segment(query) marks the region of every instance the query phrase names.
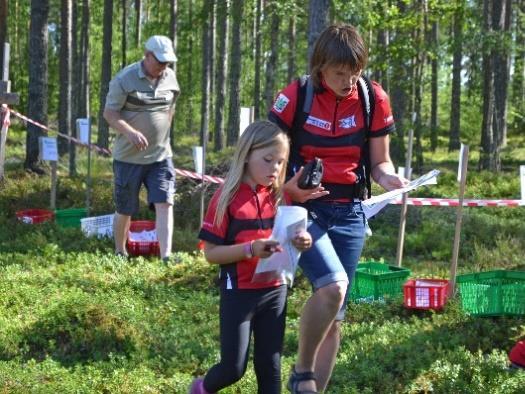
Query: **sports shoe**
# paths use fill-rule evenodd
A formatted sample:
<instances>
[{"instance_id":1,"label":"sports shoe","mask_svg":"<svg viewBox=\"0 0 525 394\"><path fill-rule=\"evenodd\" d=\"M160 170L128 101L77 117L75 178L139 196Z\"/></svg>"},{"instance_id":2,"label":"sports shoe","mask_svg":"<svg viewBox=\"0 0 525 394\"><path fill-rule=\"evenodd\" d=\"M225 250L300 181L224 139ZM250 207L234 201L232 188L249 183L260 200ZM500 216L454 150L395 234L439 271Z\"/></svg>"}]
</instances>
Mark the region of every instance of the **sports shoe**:
<instances>
[{"instance_id":1,"label":"sports shoe","mask_svg":"<svg viewBox=\"0 0 525 394\"><path fill-rule=\"evenodd\" d=\"M189 394L214 394L205 390L203 383L204 379L199 377L194 379L190 387Z\"/></svg>"}]
</instances>

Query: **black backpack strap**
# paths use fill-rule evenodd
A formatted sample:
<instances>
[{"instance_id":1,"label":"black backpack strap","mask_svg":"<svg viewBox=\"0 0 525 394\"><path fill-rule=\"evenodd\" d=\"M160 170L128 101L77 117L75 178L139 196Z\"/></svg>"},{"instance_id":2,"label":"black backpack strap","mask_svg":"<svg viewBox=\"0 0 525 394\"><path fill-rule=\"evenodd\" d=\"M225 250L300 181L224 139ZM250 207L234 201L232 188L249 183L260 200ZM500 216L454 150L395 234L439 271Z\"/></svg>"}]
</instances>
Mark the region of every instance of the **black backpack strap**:
<instances>
[{"instance_id":1,"label":"black backpack strap","mask_svg":"<svg viewBox=\"0 0 525 394\"><path fill-rule=\"evenodd\" d=\"M313 100L314 87L309 75L304 75L298 79L298 83L297 100L293 122L291 130L291 138L297 130L302 128L308 117L310 112Z\"/></svg>"},{"instance_id":2,"label":"black backpack strap","mask_svg":"<svg viewBox=\"0 0 525 394\"><path fill-rule=\"evenodd\" d=\"M360 166L362 167L365 178L366 190L366 194L370 199L371 195L371 175L370 173L371 169L369 145L369 141L373 116L375 108L375 93L370 79L363 74L359 79L357 85L358 89L358 93L362 101L363 116L365 124L365 141L362 149Z\"/></svg>"}]
</instances>

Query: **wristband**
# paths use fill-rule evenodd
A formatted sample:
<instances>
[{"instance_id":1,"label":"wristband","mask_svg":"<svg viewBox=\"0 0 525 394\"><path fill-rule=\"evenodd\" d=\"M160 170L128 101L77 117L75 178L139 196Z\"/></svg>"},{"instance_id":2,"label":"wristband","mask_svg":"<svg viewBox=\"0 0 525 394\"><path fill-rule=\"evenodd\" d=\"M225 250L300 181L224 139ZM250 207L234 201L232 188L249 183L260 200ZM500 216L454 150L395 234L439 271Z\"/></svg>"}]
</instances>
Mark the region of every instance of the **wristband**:
<instances>
[{"instance_id":1,"label":"wristband","mask_svg":"<svg viewBox=\"0 0 525 394\"><path fill-rule=\"evenodd\" d=\"M253 256L253 246L252 248L253 241L252 241L245 243L243 246L244 253L246 258L252 258Z\"/></svg>"}]
</instances>

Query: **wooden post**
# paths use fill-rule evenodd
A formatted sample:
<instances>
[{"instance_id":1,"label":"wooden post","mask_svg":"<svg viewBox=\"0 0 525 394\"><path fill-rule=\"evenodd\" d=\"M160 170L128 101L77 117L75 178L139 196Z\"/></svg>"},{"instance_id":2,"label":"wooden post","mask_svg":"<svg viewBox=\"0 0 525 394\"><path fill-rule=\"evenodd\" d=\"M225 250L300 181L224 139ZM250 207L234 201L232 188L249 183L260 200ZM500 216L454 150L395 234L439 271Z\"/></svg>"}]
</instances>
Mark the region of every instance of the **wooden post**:
<instances>
[{"instance_id":1,"label":"wooden post","mask_svg":"<svg viewBox=\"0 0 525 394\"><path fill-rule=\"evenodd\" d=\"M468 164L469 146L462 144L462 148L460 158L460 179L458 205L456 212L456 220L454 241L451 265L450 269L449 290L449 296L453 296L455 293L455 285L457 268L459 251L460 239L462 220L462 215L464 195L466 187L466 181Z\"/></svg>"},{"instance_id":2,"label":"wooden post","mask_svg":"<svg viewBox=\"0 0 525 394\"><path fill-rule=\"evenodd\" d=\"M56 209L56 205L57 183L57 161L52 161L50 162L51 166L51 181L50 202L50 209L54 211Z\"/></svg>"},{"instance_id":3,"label":"wooden post","mask_svg":"<svg viewBox=\"0 0 525 394\"><path fill-rule=\"evenodd\" d=\"M3 50L3 63L1 67L2 80L0 82L0 106L4 104L15 105L19 103L19 96L15 93L10 93L10 81L8 80L9 70L9 62L10 48L8 43L5 43ZM3 127L4 119L6 114L3 110L0 114L0 180L3 180L4 176L5 149L7 138L7 127Z\"/></svg>"},{"instance_id":4,"label":"wooden post","mask_svg":"<svg viewBox=\"0 0 525 394\"><path fill-rule=\"evenodd\" d=\"M397 247L396 258L396 266L401 267L402 263L404 243L405 230L407 211L407 203L408 193L403 193L402 198L402 203L400 217L400 222L399 226ZM414 130L410 128L409 135L408 146L405 165L405 178L409 179L411 174L411 166L413 146L413 136Z\"/></svg>"},{"instance_id":5,"label":"wooden post","mask_svg":"<svg viewBox=\"0 0 525 394\"><path fill-rule=\"evenodd\" d=\"M91 147L90 149L91 141L91 121L89 121L88 126L89 129L88 134L88 144L87 161L88 159L87 168L87 179L86 181L87 183L86 188L87 186L86 197L86 206L87 216L89 216L90 212L91 188L92 190L91 168Z\"/></svg>"}]
</instances>

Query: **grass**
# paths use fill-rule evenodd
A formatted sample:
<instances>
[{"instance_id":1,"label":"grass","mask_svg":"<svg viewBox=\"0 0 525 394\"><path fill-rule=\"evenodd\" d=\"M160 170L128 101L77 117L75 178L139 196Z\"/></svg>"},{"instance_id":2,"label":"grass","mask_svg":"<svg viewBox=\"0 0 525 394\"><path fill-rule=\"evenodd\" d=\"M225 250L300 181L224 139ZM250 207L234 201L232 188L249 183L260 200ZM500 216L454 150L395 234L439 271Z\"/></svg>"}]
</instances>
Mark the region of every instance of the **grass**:
<instances>
[{"instance_id":1,"label":"grass","mask_svg":"<svg viewBox=\"0 0 525 394\"><path fill-rule=\"evenodd\" d=\"M79 230L62 228L53 223L26 225L15 221L14 211L24 208L45 208L49 202L49 178L30 175L21 169L22 135L14 131L9 141L7 178L0 190L0 392L11 393L114 393L184 393L193 377L203 373L219 359L218 292L214 282L217 272L195 249L200 190L197 182L179 178L175 215L176 229L174 240L178 264L166 267L157 259L136 258L126 262L112 255L112 241L105 239L85 238ZM442 312L412 311L405 309L397 297L381 302L350 304L343 330L341 349L328 393L521 393L525 384L525 372L507 372L507 353L514 342L525 337L525 317L478 318L465 314L458 299L453 299ZM525 249L525 213L522 208L469 208L465 209L458 273L475 272L499 268L525 271L522 254ZM403 265L411 269L413 277L448 277L455 221L455 208L409 207ZM367 240L363 257L394 262L400 207L391 206L370 222L374 235ZM467 192L470 198L519 198L519 185L515 169L499 174L480 173L471 168ZM287 326L282 367L284 382L296 355L299 314L310 292L306 279L300 273L288 300ZM444 170L438 184L413 194L423 196L453 197L457 195L455 154L440 150L428 159L428 167ZM112 180L108 158L95 157L93 172L93 215L112 212ZM58 208L82 207L85 199L85 158L82 152L79 156L79 176L66 177L67 168L62 164L58 192ZM223 393L255 393L257 385L251 364L245 377ZM194 139L185 136L177 150L176 167L192 169L190 147ZM224 175L231 150L212 155L210 169L215 174ZM515 156L513 164L524 160L522 141L517 140L503 157ZM143 203L140 218L153 217Z\"/></svg>"}]
</instances>

